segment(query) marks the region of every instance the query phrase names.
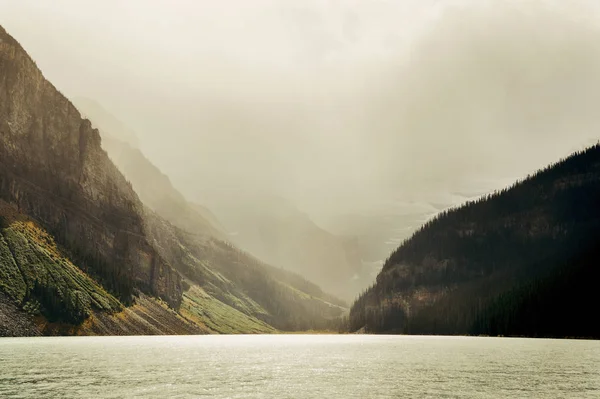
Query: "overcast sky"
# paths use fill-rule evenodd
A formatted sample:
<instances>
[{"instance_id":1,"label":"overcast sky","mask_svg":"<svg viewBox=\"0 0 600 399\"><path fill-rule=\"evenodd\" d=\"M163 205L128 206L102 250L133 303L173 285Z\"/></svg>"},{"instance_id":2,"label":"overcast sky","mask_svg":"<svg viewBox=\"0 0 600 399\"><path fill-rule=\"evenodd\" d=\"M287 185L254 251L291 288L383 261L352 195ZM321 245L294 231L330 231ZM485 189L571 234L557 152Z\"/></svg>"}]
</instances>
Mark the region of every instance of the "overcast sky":
<instances>
[{"instance_id":1,"label":"overcast sky","mask_svg":"<svg viewBox=\"0 0 600 399\"><path fill-rule=\"evenodd\" d=\"M600 15L595 0L568 0L347 0L329 1L307 0L102 0L0 0L0 23L25 47L49 80L70 97L80 96L93 98L135 130L145 153L189 196L200 201L243 198L246 194L267 192L284 195L312 214L371 210L394 203L452 203L505 184L598 139L600 130Z\"/></svg>"}]
</instances>

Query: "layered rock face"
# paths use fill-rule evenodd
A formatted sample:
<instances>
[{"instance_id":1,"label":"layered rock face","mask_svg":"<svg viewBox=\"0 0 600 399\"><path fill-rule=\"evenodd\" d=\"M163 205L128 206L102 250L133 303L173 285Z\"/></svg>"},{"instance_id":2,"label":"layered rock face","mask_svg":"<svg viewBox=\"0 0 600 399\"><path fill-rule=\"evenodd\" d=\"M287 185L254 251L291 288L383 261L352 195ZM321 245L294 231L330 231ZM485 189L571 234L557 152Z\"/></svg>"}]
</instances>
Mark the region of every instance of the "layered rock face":
<instances>
[{"instance_id":1,"label":"layered rock face","mask_svg":"<svg viewBox=\"0 0 600 399\"><path fill-rule=\"evenodd\" d=\"M73 257L83 269L100 280L108 288L127 302L136 288L162 298L173 306L178 306L181 300L181 277L157 253L147 240L142 219L143 206L131 186L117 169L102 148L99 133L55 87L45 79L33 61L18 43L0 27L0 199L18 205L18 210L38 220Z\"/></svg>"}]
</instances>

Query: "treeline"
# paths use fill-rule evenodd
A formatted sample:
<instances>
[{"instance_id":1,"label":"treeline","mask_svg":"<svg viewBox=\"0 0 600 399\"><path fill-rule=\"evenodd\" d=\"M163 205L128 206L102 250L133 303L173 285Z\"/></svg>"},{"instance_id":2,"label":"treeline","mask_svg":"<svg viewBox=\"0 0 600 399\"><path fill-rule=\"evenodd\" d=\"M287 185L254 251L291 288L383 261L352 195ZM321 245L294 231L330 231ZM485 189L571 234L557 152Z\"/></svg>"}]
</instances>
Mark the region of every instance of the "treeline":
<instances>
[{"instance_id":1,"label":"treeline","mask_svg":"<svg viewBox=\"0 0 600 399\"><path fill-rule=\"evenodd\" d=\"M600 246L590 250L548 274L518 285L492 299L486 308L479 313L471 328L471 334L508 335L539 337L600 337L600 325L588 310L594 309L598 303L597 284L600 278Z\"/></svg>"},{"instance_id":2,"label":"treeline","mask_svg":"<svg viewBox=\"0 0 600 399\"><path fill-rule=\"evenodd\" d=\"M551 298L578 298L578 307L591 307L593 298L577 295L575 282L595 274L593 248L600 247L600 145L596 144L544 169L506 189L441 213L423 226L387 259L375 285L362 294L352 306L348 329L354 330L364 327L372 332L391 332L437 334L570 335L563 332L585 331L570 320L573 328L552 328L557 313L566 311L565 307ZM558 284L565 275L571 276L569 286Z\"/></svg>"}]
</instances>

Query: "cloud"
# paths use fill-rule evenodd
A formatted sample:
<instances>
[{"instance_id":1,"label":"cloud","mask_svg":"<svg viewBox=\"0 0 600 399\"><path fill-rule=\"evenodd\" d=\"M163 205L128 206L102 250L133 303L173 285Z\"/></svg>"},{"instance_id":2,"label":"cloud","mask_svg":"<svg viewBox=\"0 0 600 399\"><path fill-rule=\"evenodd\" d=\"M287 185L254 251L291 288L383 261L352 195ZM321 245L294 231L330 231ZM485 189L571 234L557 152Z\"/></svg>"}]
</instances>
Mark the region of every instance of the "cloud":
<instances>
[{"instance_id":1,"label":"cloud","mask_svg":"<svg viewBox=\"0 0 600 399\"><path fill-rule=\"evenodd\" d=\"M110 0L101 2L66 0L47 2L26 0L0 3L0 22L25 46L50 80L69 95L90 97L103 104L139 134L142 148L190 197L215 201L234 199L243 204L245 195L266 192L284 195L312 213L331 213L388 207L396 201L424 203L450 202L466 183L470 191L493 188L494 183L478 184L482 177L503 184L507 178L526 174L598 136L597 106L600 94L600 50L598 46L598 7L593 0L463 0L395 1L373 0L224 1Z\"/></svg>"}]
</instances>

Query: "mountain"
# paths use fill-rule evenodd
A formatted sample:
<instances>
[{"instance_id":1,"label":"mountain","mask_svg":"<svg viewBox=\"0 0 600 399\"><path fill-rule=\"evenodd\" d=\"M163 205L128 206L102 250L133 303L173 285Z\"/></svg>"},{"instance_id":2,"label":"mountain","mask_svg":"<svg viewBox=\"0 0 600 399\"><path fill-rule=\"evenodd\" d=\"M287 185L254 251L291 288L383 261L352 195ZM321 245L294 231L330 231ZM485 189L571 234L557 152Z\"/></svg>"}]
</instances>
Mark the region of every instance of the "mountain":
<instances>
[{"instance_id":1,"label":"mountain","mask_svg":"<svg viewBox=\"0 0 600 399\"><path fill-rule=\"evenodd\" d=\"M440 214L423 226L388 258L374 285L359 297L352 307L349 318L349 329L381 333L434 334L474 334L561 337L569 336L600 337L600 331L592 316L598 301L594 288L600 277L600 144L577 153L501 191Z\"/></svg>"},{"instance_id":2,"label":"mountain","mask_svg":"<svg viewBox=\"0 0 600 399\"><path fill-rule=\"evenodd\" d=\"M127 136L120 140L119 132L101 131L102 146L131 184L142 200L154 212L148 212L145 218L153 227L149 230L154 234L153 238L162 250L162 255L186 275L194 277L190 284L200 280L204 285L203 289L210 293L210 297L249 314L284 329L312 328L316 326L307 315L313 310L301 307L292 312L288 309L279 309L281 301L291 303L297 301L294 295L282 294L280 281L286 286L325 300L317 303L328 307L332 302L334 312L326 314L327 318L334 318L344 303L322 292L320 288L299 277L274 268L224 242L228 235L214 214L204 206L188 202L181 193L174 188L169 179L137 149L127 142ZM86 112L100 120L100 126L119 126L121 130L131 131L121 122L93 100L85 100L83 104ZM248 265L252 265L254 270L250 278L240 279L241 275L247 274ZM183 296L185 308L192 292L198 291L191 290ZM254 291L252 295L244 294L251 286ZM277 282L269 282L275 275ZM260 305L254 302L255 297L261 297L257 301ZM281 321L292 317L294 321ZM241 268L235 265L244 262ZM173 225L182 230L173 229ZM172 251L173 247L180 251Z\"/></svg>"},{"instance_id":3,"label":"mountain","mask_svg":"<svg viewBox=\"0 0 600 399\"><path fill-rule=\"evenodd\" d=\"M316 286L297 276L266 265L214 237L182 229L145 205L103 149L100 134L56 88L46 80L33 61L17 42L0 27L0 335L76 334L167 334L269 332L279 329L293 330L325 327L344 311L343 303L325 294Z\"/></svg>"},{"instance_id":4,"label":"mountain","mask_svg":"<svg viewBox=\"0 0 600 399\"><path fill-rule=\"evenodd\" d=\"M372 280L372 270L365 270L360 261L360 256L357 252L359 243L356 239L332 234L318 226L305 214L288 201L276 196L247 196L236 198L228 204L220 198L213 205L219 212L220 218L204 206L189 202L172 184L169 178L147 159L137 146L137 135L121 121L104 107L93 100L79 97L73 100L78 109L97 126L102 137L102 145L111 159L132 185L142 202L171 223L191 233L210 236L232 242L260 259L299 274L321 286L327 292L349 301ZM233 231L236 235L229 235L226 231Z\"/></svg>"},{"instance_id":5,"label":"mountain","mask_svg":"<svg viewBox=\"0 0 600 399\"><path fill-rule=\"evenodd\" d=\"M231 233L230 241L268 263L277 265L301 275L316 283L326 291L346 300L352 300L365 285L363 269L357 250L358 243L355 237L334 235L315 224L308 215L300 210L288 200L274 195L257 195L244 196L244 207L222 201L213 201L211 208L218 214L219 218Z\"/></svg>"}]
</instances>

